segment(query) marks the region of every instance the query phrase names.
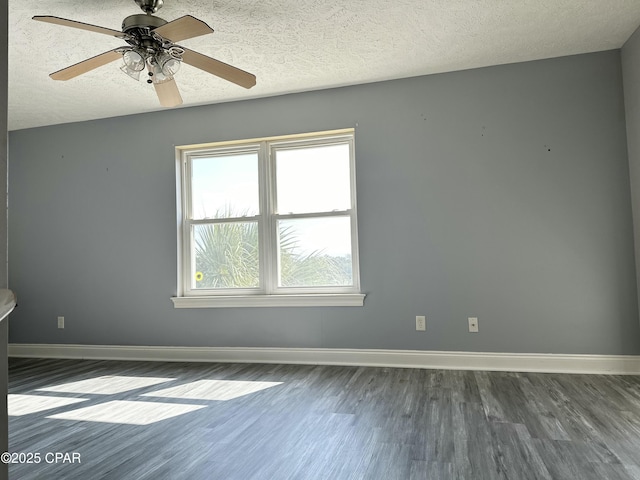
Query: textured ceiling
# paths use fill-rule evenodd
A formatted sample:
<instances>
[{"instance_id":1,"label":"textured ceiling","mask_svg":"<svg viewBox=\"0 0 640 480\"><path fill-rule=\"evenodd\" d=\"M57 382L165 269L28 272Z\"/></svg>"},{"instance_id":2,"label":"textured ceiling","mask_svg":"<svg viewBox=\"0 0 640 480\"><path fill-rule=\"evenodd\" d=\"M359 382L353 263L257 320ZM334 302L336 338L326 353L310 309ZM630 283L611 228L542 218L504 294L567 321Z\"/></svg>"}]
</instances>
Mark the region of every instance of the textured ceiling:
<instances>
[{"instance_id":1,"label":"textured ceiling","mask_svg":"<svg viewBox=\"0 0 640 480\"><path fill-rule=\"evenodd\" d=\"M176 78L186 106L205 104L502 64L620 48L640 24L640 0L260 0L167 0L157 15L169 21L190 13L215 29L214 34L183 41L182 45L256 74L258 84L249 91L184 64ZM114 37L30 20L33 15L53 15L120 30L122 21L128 15L142 13L133 0L49 0L42 2L9 0L9 129L16 129L161 110L153 87L143 82L136 82L120 71L118 61L66 82L52 81L47 74L124 44Z\"/></svg>"}]
</instances>

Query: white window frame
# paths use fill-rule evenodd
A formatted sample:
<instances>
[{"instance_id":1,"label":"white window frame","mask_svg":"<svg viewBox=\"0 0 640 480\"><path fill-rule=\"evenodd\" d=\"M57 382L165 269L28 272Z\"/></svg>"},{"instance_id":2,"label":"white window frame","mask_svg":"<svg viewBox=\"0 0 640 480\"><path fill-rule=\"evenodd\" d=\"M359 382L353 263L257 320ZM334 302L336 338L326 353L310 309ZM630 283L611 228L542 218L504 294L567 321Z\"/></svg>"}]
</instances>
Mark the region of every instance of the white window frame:
<instances>
[{"instance_id":1,"label":"white window frame","mask_svg":"<svg viewBox=\"0 0 640 480\"><path fill-rule=\"evenodd\" d=\"M365 296L360 290L355 171L354 129L344 129L333 131L184 146L176 146L178 271L177 295L171 298L175 308L253 307L278 306L363 306ZM322 217L346 217L350 218L353 286L281 287L277 285L278 220L313 218ZM349 209L342 211L280 214L277 209L275 152L279 150L327 145L348 144L350 149L350 182L351 200ZM259 231L259 258L260 286L256 288L212 289L207 290L192 288L194 254L192 250L192 230L194 225L231 222L235 221L257 221ZM259 192L260 212L257 216L209 220L195 220L191 218L191 159L242 152L257 152L258 158Z\"/></svg>"}]
</instances>

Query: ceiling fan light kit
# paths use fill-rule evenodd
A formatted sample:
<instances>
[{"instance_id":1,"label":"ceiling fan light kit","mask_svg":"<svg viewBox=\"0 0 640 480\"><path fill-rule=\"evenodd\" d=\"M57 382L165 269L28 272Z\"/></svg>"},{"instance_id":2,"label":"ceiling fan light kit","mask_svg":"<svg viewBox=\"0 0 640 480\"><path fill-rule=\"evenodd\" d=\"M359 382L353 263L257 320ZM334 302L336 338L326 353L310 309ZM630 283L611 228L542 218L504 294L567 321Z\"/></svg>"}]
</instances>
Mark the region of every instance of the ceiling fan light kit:
<instances>
[{"instance_id":1,"label":"ceiling fan light kit","mask_svg":"<svg viewBox=\"0 0 640 480\"><path fill-rule=\"evenodd\" d=\"M174 76L179 71L182 61L206 72L246 88L250 88L256 84L255 76L245 71L176 44L176 42L203 35L213 33L213 29L204 22L189 15L184 16L169 22L159 17L153 16L163 5L163 0L134 0L145 13L127 16L122 22L122 31L119 31L53 16L33 16L34 20L105 34L124 40L129 45L116 48L51 74L53 80L68 80L111 62L122 57L123 63L119 70L138 81L143 70L147 68L147 83L154 85L161 105L167 107L177 106L183 103Z\"/></svg>"}]
</instances>

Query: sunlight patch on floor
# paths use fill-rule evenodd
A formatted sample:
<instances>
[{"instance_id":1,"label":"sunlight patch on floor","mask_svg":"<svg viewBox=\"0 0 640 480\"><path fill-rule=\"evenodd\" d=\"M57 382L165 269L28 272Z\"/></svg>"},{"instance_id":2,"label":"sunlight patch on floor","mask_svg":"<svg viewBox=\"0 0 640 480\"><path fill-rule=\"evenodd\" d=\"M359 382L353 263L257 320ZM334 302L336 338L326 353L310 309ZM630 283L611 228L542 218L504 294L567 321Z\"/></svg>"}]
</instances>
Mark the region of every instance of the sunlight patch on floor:
<instances>
[{"instance_id":1,"label":"sunlight patch on floor","mask_svg":"<svg viewBox=\"0 0 640 480\"><path fill-rule=\"evenodd\" d=\"M86 399L70 398L65 398L49 396L13 394L8 394L7 398L8 404L8 416L20 416L35 413L76 403L86 401Z\"/></svg>"},{"instance_id":2,"label":"sunlight patch on floor","mask_svg":"<svg viewBox=\"0 0 640 480\"><path fill-rule=\"evenodd\" d=\"M200 380L181 385L151 392L141 395L142 396L183 399L190 399L220 401L226 401L250 394L282 384L283 382L236 381L228 380Z\"/></svg>"},{"instance_id":3,"label":"sunlight patch on floor","mask_svg":"<svg viewBox=\"0 0 640 480\"><path fill-rule=\"evenodd\" d=\"M103 376L55 386L37 389L40 391L88 394L97 394L108 395L121 393L136 389L150 386L174 380L174 378L146 377L130 376Z\"/></svg>"},{"instance_id":4,"label":"sunlight patch on floor","mask_svg":"<svg viewBox=\"0 0 640 480\"><path fill-rule=\"evenodd\" d=\"M135 425L147 425L181 415L204 408L204 405L193 405L166 403L134 401L110 401L104 403L45 417L51 419L56 419L86 421Z\"/></svg>"}]
</instances>

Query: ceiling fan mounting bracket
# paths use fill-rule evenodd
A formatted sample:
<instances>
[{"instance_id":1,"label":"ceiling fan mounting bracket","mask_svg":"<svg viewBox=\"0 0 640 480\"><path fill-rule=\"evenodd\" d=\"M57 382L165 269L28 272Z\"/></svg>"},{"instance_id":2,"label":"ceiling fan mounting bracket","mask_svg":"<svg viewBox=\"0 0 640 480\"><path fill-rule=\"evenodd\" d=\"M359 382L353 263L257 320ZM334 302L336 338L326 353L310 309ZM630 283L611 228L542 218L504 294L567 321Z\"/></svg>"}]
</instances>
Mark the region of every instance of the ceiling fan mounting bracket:
<instances>
[{"instance_id":1,"label":"ceiling fan mounting bracket","mask_svg":"<svg viewBox=\"0 0 640 480\"><path fill-rule=\"evenodd\" d=\"M155 13L161 8L163 4L163 0L135 0L136 4L147 14Z\"/></svg>"}]
</instances>

